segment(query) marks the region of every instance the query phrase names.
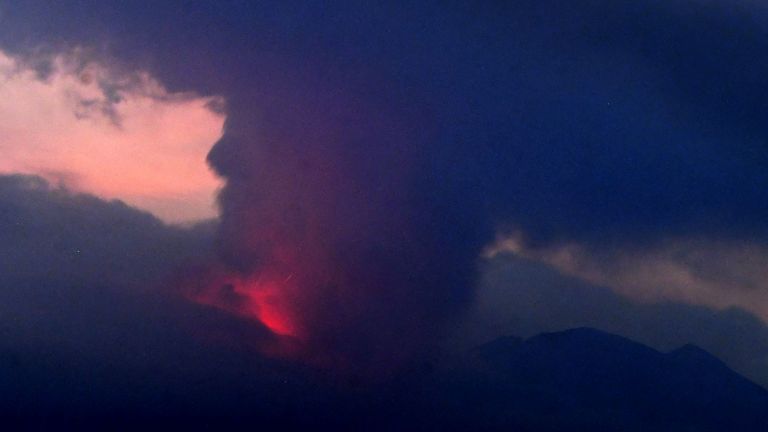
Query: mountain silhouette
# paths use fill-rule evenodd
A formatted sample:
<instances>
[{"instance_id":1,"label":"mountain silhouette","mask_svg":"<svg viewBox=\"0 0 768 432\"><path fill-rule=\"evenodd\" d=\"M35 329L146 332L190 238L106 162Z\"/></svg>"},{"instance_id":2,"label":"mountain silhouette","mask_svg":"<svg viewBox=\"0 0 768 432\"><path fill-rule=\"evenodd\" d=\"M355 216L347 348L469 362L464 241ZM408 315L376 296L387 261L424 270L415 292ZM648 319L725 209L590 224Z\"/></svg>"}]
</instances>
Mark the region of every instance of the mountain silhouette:
<instances>
[{"instance_id":1,"label":"mountain silhouette","mask_svg":"<svg viewBox=\"0 0 768 432\"><path fill-rule=\"evenodd\" d=\"M447 365L436 375L430 398L441 401L431 406L437 410L440 403L453 407L443 421L444 428L455 430L582 431L759 431L768 429L768 391L737 374L715 357L698 347L687 345L669 353L663 353L622 337L587 328L578 328L560 332L542 334L525 340L505 337L476 348L467 355Z\"/></svg>"}]
</instances>

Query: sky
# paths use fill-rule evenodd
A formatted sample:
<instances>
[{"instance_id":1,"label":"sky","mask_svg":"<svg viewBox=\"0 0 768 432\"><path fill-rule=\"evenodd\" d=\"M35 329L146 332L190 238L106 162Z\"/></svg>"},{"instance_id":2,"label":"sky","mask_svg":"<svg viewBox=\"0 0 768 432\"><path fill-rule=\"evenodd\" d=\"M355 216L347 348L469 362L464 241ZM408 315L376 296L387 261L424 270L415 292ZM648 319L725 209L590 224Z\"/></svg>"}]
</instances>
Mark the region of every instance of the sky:
<instances>
[{"instance_id":1,"label":"sky","mask_svg":"<svg viewBox=\"0 0 768 432\"><path fill-rule=\"evenodd\" d=\"M215 193L220 183L204 162L207 151L220 137L224 116L215 111L216 100L188 94L170 93L148 75L139 71L121 72L88 60L86 53L75 50L36 58L38 65L45 63L49 69L44 77L28 62L0 52L0 75L3 83L0 96L0 130L3 136L2 152L4 156L0 170L5 173L25 173L39 175L57 184L110 199L118 199L150 211L169 222L187 222L216 217Z\"/></svg>"},{"instance_id":2,"label":"sky","mask_svg":"<svg viewBox=\"0 0 768 432\"><path fill-rule=\"evenodd\" d=\"M743 0L523 0L515 2L279 2L30 2L0 1L0 264L5 269L4 302L7 346L70 350L53 329L72 320L73 308L48 299L93 298L68 333L97 358L121 358L89 322L103 320L120 336L145 320L147 340L131 339L125 347L159 346L176 331L191 338L180 352L196 344L247 347L266 357L379 378L447 347L473 345L508 333L522 336L586 325L628 336L663 350L695 342L753 380L768 385L768 104L768 9L759 2ZM134 298L112 319L100 315L110 296ZM163 364L178 353L159 350L153 364ZM136 353L124 363L144 364Z\"/></svg>"}]
</instances>

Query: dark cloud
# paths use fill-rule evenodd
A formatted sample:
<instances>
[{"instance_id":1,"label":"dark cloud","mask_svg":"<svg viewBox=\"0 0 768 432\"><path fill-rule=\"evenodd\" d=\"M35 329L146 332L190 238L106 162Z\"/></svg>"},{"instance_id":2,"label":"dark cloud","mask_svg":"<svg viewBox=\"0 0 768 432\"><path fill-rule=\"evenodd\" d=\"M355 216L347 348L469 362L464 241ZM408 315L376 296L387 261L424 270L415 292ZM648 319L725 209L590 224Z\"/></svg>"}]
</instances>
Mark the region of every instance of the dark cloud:
<instances>
[{"instance_id":1,"label":"dark cloud","mask_svg":"<svg viewBox=\"0 0 768 432\"><path fill-rule=\"evenodd\" d=\"M331 88L377 104L381 98L398 111L406 107L429 116L433 142L425 145L421 185L448 196L462 206L486 205L495 221L520 224L532 239L543 241L554 237L621 237L678 231L705 231L745 235L764 231L765 149L763 139L765 43L762 27L766 15L759 6L743 2L738 7L720 2L647 1L517 2L512 6L492 2L452 7L336 4L329 7L287 2L278 7L235 3L201 5L82 2L52 7L34 2L4 7L6 44L36 46L55 35L70 44L83 44L97 36L108 41L110 53L151 69L171 86L220 93L233 101L230 114L258 120L258 113L292 124L300 121L269 106L282 91L293 88L309 105L340 104ZM359 157L364 165L373 158Z\"/></svg>"},{"instance_id":2,"label":"dark cloud","mask_svg":"<svg viewBox=\"0 0 768 432\"><path fill-rule=\"evenodd\" d=\"M116 286L129 291L148 291L159 281L184 261L210 253L210 239L215 228L214 223L206 223L187 229L168 226L150 214L134 209L119 201L107 202L90 195L73 192L64 188L50 185L40 177L21 175L0 175L0 280L9 284L37 279L89 285L96 283Z\"/></svg>"},{"instance_id":3,"label":"dark cloud","mask_svg":"<svg viewBox=\"0 0 768 432\"><path fill-rule=\"evenodd\" d=\"M0 327L3 335L2 343L27 348L36 352L49 352L53 358L63 355L90 359L97 358L122 365L133 362L156 350L160 340L171 338L170 333L188 331L187 339L205 329L205 313L192 308L167 286L181 266L202 259L211 253L212 222L188 228L168 227L150 214L131 208L118 201L107 202L95 197L51 186L39 177L16 175L0 176ZM199 316L201 322L195 325L193 316Z\"/></svg>"}]
</instances>

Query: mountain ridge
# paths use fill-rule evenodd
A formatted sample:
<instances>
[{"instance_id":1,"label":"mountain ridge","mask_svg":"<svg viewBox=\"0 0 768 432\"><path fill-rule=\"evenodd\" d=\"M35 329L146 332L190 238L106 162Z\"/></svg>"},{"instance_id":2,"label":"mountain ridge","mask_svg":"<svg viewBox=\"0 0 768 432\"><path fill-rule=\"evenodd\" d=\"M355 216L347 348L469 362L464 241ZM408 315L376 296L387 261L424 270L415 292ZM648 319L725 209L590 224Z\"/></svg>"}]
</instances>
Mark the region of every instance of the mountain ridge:
<instances>
[{"instance_id":1,"label":"mountain ridge","mask_svg":"<svg viewBox=\"0 0 768 432\"><path fill-rule=\"evenodd\" d=\"M446 366L434 392L455 397L452 403L463 408L463 412L455 415L446 427L455 431L465 427L485 430L497 430L511 427L516 430L598 431L631 430L760 431L768 424L768 391L730 369L723 362L699 347L687 345L665 353L626 338L586 327L543 333L526 339L503 337L477 347L456 363Z\"/></svg>"}]
</instances>

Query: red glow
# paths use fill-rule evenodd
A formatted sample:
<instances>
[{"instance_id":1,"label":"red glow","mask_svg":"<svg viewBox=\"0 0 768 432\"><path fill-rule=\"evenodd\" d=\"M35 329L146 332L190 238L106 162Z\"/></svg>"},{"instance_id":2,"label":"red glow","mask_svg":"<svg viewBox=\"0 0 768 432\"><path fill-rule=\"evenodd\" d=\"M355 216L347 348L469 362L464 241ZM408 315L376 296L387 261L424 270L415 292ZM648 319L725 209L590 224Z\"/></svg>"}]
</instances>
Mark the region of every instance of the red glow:
<instances>
[{"instance_id":1,"label":"red glow","mask_svg":"<svg viewBox=\"0 0 768 432\"><path fill-rule=\"evenodd\" d=\"M281 336L285 336L298 337L299 332L295 323L286 307L282 302L284 300L281 296L281 290L286 288L275 283L262 283L256 282L245 286L242 294L248 297L252 306L249 310L250 314L255 317L274 333Z\"/></svg>"},{"instance_id":2,"label":"red glow","mask_svg":"<svg viewBox=\"0 0 768 432\"><path fill-rule=\"evenodd\" d=\"M264 275L257 277L245 277L213 270L202 283L201 289L190 295L190 299L198 303L218 308L250 320L259 321L276 337L276 344L260 348L268 354L283 357L296 355L297 344L301 342L305 336L295 314L291 309L289 293L294 291L292 276L280 277L268 277Z\"/></svg>"}]
</instances>

